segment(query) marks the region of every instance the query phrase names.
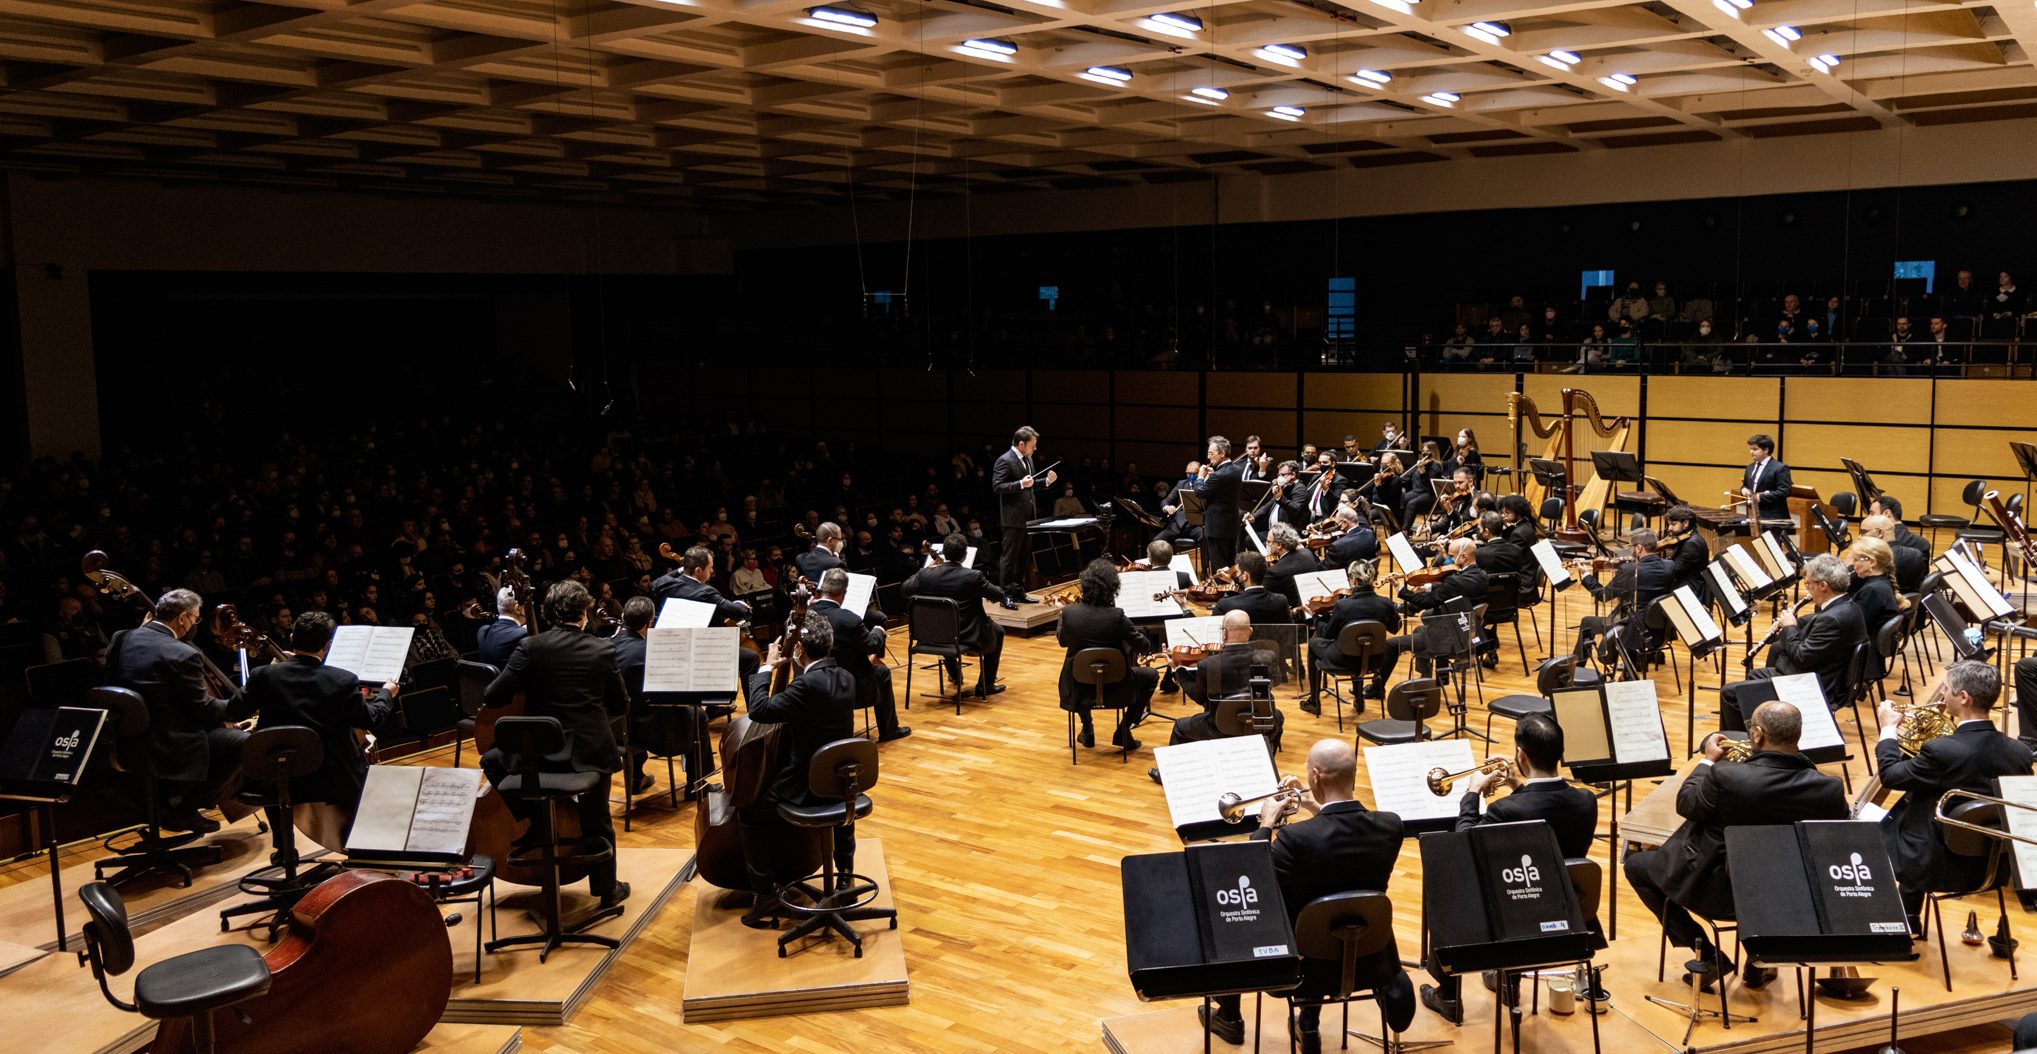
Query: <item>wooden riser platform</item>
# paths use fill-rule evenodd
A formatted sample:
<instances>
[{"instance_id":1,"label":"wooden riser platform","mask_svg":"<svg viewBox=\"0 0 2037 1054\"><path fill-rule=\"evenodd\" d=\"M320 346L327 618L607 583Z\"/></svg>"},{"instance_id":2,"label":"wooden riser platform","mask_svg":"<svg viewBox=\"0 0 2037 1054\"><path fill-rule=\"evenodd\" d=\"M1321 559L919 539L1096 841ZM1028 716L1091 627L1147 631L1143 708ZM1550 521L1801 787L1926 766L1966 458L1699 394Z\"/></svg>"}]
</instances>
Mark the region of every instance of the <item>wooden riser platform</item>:
<instances>
[{"instance_id":1,"label":"wooden riser platform","mask_svg":"<svg viewBox=\"0 0 2037 1054\"><path fill-rule=\"evenodd\" d=\"M998 604L984 602L985 613L995 623L1005 629L1008 634L1024 637L1053 632L1058 625L1061 611L1058 606L1045 603L1022 604L1015 610L1009 610Z\"/></svg>"}]
</instances>

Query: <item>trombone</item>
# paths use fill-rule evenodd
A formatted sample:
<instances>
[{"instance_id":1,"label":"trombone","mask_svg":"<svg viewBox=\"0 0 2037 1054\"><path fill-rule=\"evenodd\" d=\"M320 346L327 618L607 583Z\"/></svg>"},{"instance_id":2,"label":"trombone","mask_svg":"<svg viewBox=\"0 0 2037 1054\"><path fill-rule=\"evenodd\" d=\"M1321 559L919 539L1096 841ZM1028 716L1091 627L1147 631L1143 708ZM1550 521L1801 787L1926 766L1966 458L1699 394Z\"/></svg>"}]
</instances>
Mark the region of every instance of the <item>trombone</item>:
<instances>
[{"instance_id":1,"label":"trombone","mask_svg":"<svg viewBox=\"0 0 2037 1054\"><path fill-rule=\"evenodd\" d=\"M1945 827L1971 831L1992 839L2037 845L2037 838L2013 833L2003 828L1997 828L1954 818L1947 816L1947 807L1961 799L1992 804L2005 808L2037 812L2037 806L2013 801L1997 796L1953 788L1945 792L1937 801L1934 812L1934 821Z\"/></svg>"},{"instance_id":2,"label":"trombone","mask_svg":"<svg viewBox=\"0 0 2037 1054\"><path fill-rule=\"evenodd\" d=\"M1270 799L1297 803L1306 792L1305 787L1280 787L1272 792L1246 799L1234 792L1225 792L1218 798L1218 808L1221 819L1228 824L1240 824L1250 808Z\"/></svg>"},{"instance_id":3,"label":"trombone","mask_svg":"<svg viewBox=\"0 0 2037 1054\"><path fill-rule=\"evenodd\" d=\"M1449 785L1463 778L1482 771L1498 777L1487 783L1483 789L1482 796L1490 799L1512 776L1512 765L1509 759L1501 756L1492 756L1470 769L1450 774L1440 767L1432 768L1426 775L1427 786L1431 793L1439 797L1447 796Z\"/></svg>"}]
</instances>

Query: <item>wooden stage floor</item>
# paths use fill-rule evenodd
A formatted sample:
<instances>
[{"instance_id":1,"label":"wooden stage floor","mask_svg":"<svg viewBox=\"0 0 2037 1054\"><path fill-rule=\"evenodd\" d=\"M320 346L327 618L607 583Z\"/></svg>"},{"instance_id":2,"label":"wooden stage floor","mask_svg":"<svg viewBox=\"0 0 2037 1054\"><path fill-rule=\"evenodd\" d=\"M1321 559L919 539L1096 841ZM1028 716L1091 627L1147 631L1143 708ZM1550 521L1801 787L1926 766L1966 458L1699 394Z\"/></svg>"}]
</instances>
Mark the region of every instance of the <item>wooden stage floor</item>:
<instances>
[{"instance_id":1,"label":"wooden stage floor","mask_svg":"<svg viewBox=\"0 0 2037 1054\"><path fill-rule=\"evenodd\" d=\"M927 697L935 678L914 675L918 696L900 716L915 734L882 748L883 771L863 837L882 839L900 923L897 935L910 979L910 1004L804 1015L687 1024L681 1010L693 913L681 901L656 914L563 1027L524 1027L525 1049L580 1054L664 1054L668 1051L1091 1051L1103 1049L1103 1023L1169 1009L1139 1001L1126 980L1119 866L1122 856L1179 849L1160 789L1145 776L1155 747L1166 743L1168 723L1159 717L1137 731L1143 746L1121 765L1114 750L1086 750L1072 767L1055 689L1062 653L1050 635L1007 638L1002 676L1010 691L961 707ZM2021 986L2008 989L2006 964L1954 943L1957 998L1972 1001L1947 1021L1960 1030L1904 1039L1910 1054L1989 1054L2006 1049L2009 1034L1997 1023L2037 1007L2037 959L2026 959ZM1622 881L1618 933L1606 977L1617 1015L1673 1046L1683 1023L1641 996L1681 990L1653 979L1658 928ZM1714 1038L1701 1026L1695 1043L1773 1050L1802 1048L1792 982L1786 974L1764 993L1734 994L1735 1008L1763 1019ZM689 849L693 840L692 806L665 808L660 764L657 794L643 798L623 847ZM1392 884L1401 947L1419 947L1420 862L1412 844L1403 850ZM1294 771L1314 739L1339 736L1333 718L1302 715L1285 687L1280 694L1289 724L1279 767ZM1522 625L1529 661L1574 644L1576 622L1591 606L1575 587L1560 596L1554 643ZM1905 1018L1945 1001L1933 945L1926 962L1902 975ZM1533 689L1508 632L1500 670L1487 672L1487 696ZM1872 1002L1856 1009L1822 1002L1820 1024L1884 1016L1891 972L1883 969ZM1682 751L1687 705L1665 670L1660 681L1672 749ZM1712 727L1717 675L1703 663L1699 734ZM1822 1050L1874 1046L1886 1032L1867 1023ZM40 858L9 866L1 881L47 884ZM1465 1047L1490 1044L1489 1019L1475 1017L1461 1031ZM0 938L31 946L54 937L43 918L36 927ZM1191 706L1178 694L1155 697L1162 714L1185 717ZM2037 924L2012 903L2013 922L2031 943ZM1511 753L1509 722L1498 721L1494 751ZM1423 1010L1416 1032L1453 1031ZM420 757L421 763L450 764L448 747ZM1611 1042L1607 1049L1644 1054L1645 1044ZM1377 1017L1360 1007L1352 1015L1370 1031ZM1966 910L1947 904L1946 915L1958 929ZM1742 647L1735 639L1728 669L1737 674ZM1099 745L1108 738L1112 716L1099 717ZM1984 928L1993 923L1991 898L1980 908ZM1473 702L1472 723L1483 728L1485 712ZM1523 1049L1543 1050L1530 1031Z\"/></svg>"}]
</instances>

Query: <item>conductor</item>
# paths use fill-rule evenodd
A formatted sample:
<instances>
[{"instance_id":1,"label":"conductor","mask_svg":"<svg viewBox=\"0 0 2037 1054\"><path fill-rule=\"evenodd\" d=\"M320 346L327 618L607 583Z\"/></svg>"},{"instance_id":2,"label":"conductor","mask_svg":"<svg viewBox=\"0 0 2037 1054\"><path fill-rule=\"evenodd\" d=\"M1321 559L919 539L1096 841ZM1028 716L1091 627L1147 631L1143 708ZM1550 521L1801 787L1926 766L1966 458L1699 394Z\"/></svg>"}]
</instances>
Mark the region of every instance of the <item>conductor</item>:
<instances>
[{"instance_id":1,"label":"conductor","mask_svg":"<svg viewBox=\"0 0 2037 1054\"><path fill-rule=\"evenodd\" d=\"M1239 501L1243 475L1243 463L1231 459L1232 444L1225 436L1213 436L1208 441L1207 458L1194 485L1194 492L1204 497L1203 566L1210 569L1228 567L1235 563L1238 537L1241 529Z\"/></svg>"},{"instance_id":2,"label":"conductor","mask_svg":"<svg viewBox=\"0 0 2037 1054\"><path fill-rule=\"evenodd\" d=\"M1041 484L1051 486L1059 475L1050 469L1036 480L1033 454L1038 445L1039 433L1030 426L1021 426L1014 434L1011 448L995 461L992 473L992 489L998 495L1001 532L1000 576L1006 595L1001 604L1008 609L1015 609L1019 603L1038 602L1024 592L1031 565L1031 543L1027 525L1038 516L1036 487Z\"/></svg>"}]
</instances>

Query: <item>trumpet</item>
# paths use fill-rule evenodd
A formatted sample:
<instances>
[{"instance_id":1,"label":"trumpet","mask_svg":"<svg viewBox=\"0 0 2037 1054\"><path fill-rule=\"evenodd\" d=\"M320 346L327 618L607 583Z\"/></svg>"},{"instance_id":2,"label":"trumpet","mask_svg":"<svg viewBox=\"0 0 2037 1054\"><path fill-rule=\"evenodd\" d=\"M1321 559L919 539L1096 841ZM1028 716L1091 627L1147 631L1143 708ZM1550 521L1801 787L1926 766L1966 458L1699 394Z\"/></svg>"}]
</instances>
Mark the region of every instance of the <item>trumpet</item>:
<instances>
[{"instance_id":1,"label":"trumpet","mask_svg":"<svg viewBox=\"0 0 2037 1054\"><path fill-rule=\"evenodd\" d=\"M1306 792L1304 787L1281 787L1273 792L1247 799L1234 792L1225 792L1219 797L1218 808L1222 821L1228 824L1241 823L1251 806L1262 803L1270 799L1288 802L1298 802Z\"/></svg>"},{"instance_id":2,"label":"trumpet","mask_svg":"<svg viewBox=\"0 0 2037 1054\"><path fill-rule=\"evenodd\" d=\"M1747 654L1742 660L1743 667L1753 669L1756 659L1780 634L1786 627L1779 620L1772 625L1764 636ZM1793 615L1801 619L1806 604L1815 606L1815 601L1807 597L1793 607Z\"/></svg>"},{"instance_id":3,"label":"trumpet","mask_svg":"<svg viewBox=\"0 0 2037 1054\"><path fill-rule=\"evenodd\" d=\"M1512 779L1512 765L1509 759L1499 756L1491 756L1473 768L1450 774L1440 767L1432 768L1426 775L1427 786L1431 793L1439 797L1447 796L1449 785L1460 779L1482 771L1498 777L1483 787L1483 797L1492 798L1502 785Z\"/></svg>"}]
</instances>

